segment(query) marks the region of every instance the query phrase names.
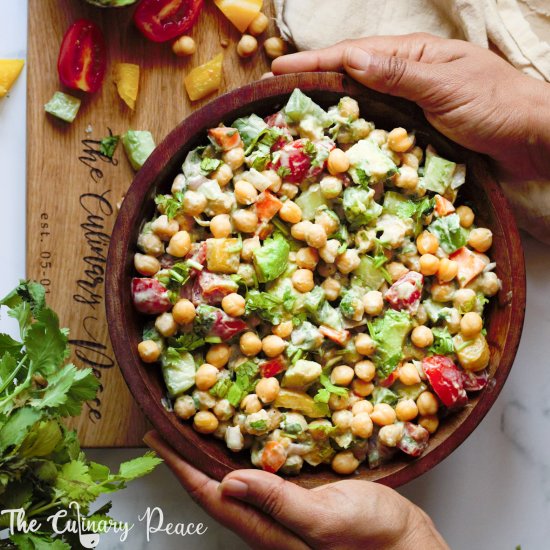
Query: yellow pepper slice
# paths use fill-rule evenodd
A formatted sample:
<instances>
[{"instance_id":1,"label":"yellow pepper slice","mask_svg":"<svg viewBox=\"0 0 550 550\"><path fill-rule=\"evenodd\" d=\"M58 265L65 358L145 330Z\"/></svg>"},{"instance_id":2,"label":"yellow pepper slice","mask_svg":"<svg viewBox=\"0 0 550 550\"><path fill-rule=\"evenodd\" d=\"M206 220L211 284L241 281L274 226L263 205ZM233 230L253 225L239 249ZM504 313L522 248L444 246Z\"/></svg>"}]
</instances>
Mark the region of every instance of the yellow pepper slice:
<instances>
[{"instance_id":1,"label":"yellow pepper slice","mask_svg":"<svg viewBox=\"0 0 550 550\"><path fill-rule=\"evenodd\" d=\"M140 69L139 65L128 63L117 63L114 68L114 81L117 87L118 93L122 100L127 104L130 109L134 111L139 89L139 85Z\"/></svg>"},{"instance_id":2,"label":"yellow pepper slice","mask_svg":"<svg viewBox=\"0 0 550 550\"><path fill-rule=\"evenodd\" d=\"M24 60L16 59L0 59L0 97L4 97L9 91L21 72L25 63Z\"/></svg>"},{"instance_id":3,"label":"yellow pepper slice","mask_svg":"<svg viewBox=\"0 0 550 550\"><path fill-rule=\"evenodd\" d=\"M236 28L242 33L244 33L250 24L261 10L263 2L263 0L215 0L215 4Z\"/></svg>"},{"instance_id":4,"label":"yellow pepper slice","mask_svg":"<svg viewBox=\"0 0 550 550\"><path fill-rule=\"evenodd\" d=\"M190 99L193 101L201 99L220 88L222 75L223 54L220 53L206 63L195 68L188 73L184 80L185 87Z\"/></svg>"}]
</instances>

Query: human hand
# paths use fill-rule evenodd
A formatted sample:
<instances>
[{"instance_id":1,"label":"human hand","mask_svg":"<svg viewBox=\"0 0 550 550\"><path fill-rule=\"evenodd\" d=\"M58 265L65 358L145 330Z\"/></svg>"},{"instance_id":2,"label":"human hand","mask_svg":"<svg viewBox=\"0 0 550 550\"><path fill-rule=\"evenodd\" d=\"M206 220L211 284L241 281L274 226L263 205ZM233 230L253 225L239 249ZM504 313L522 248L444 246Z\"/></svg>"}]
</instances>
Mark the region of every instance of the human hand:
<instances>
[{"instance_id":1,"label":"human hand","mask_svg":"<svg viewBox=\"0 0 550 550\"><path fill-rule=\"evenodd\" d=\"M186 462L154 432L149 432L143 440L160 455L195 501L215 519L235 532L253 548L269 550L304 550L308 548L322 548L326 550L387 550L409 550L415 548L430 550L448 549L427 514L394 491L379 484L356 480L344 480L310 490L300 487L273 474L258 470L237 470L227 475L220 484Z\"/></svg>"},{"instance_id":2,"label":"human hand","mask_svg":"<svg viewBox=\"0 0 550 550\"><path fill-rule=\"evenodd\" d=\"M379 36L345 41L325 49L295 53L275 59L272 64L273 74L314 71L344 70L359 83L380 92L402 97L415 102L422 108L429 122L450 139L470 149L490 156L505 177L528 179L544 178L550 176L550 85L522 74L494 53L464 41L443 39L427 34L419 34L400 36Z\"/></svg>"}]
</instances>

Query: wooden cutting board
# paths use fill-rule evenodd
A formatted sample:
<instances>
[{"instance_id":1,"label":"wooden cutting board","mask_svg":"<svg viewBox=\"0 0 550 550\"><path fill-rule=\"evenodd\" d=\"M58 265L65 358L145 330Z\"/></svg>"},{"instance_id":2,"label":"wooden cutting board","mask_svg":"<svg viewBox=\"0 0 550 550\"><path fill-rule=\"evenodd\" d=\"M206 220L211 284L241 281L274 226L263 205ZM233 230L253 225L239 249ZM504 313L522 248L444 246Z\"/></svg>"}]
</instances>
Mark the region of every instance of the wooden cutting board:
<instances>
[{"instance_id":1,"label":"wooden cutting board","mask_svg":"<svg viewBox=\"0 0 550 550\"><path fill-rule=\"evenodd\" d=\"M148 424L131 396L116 364L109 340L104 309L104 272L109 238L116 216L116 205L132 181L133 173L120 145L112 162L98 154L98 141L109 133L122 134L129 128L150 130L158 143L180 121L211 98L191 104L184 90L183 79L188 71L224 51L222 93L259 78L269 67L269 61L262 50L250 59L242 61L235 51L240 34L209 0L192 32L198 51L189 59L176 58L168 44L155 44L143 38L132 23L133 8L111 9L94 8L81 0L29 0L27 147L27 276L42 282L47 287L49 304L59 313L61 325L69 327L73 360L78 367L92 367L101 384L97 399L86 406L81 416L74 421L84 447L140 446ZM63 89L58 79L56 66L59 47L65 31L72 22L83 17L96 22L103 30L108 47L109 65L102 89L92 96ZM129 62L141 65L140 91L135 112L130 111L119 98L112 80L112 68L115 62ZM57 89L82 97L82 105L76 120L70 125L47 116L42 107ZM270 27L260 41L275 34L275 25L271 20ZM271 2L264 0L264 13L272 15Z\"/></svg>"}]
</instances>

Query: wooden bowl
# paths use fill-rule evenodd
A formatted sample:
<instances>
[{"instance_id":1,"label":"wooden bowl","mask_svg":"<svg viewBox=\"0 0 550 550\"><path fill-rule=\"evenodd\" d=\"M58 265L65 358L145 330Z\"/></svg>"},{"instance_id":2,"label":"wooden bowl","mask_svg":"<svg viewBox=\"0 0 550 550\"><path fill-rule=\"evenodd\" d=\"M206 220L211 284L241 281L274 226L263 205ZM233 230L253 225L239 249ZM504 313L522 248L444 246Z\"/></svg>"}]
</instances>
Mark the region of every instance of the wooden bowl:
<instances>
[{"instance_id":1,"label":"wooden bowl","mask_svg":"<svg viewBox=\"0 0 550 550\"><path fill-rule=\"evenodd\" d=\"M380 482L393 487L406 483L436 465L464 441L485 416L497 397L510 371L520 339L525 309L525 280L524 259L517 228L510 208L491 172L485 159L450 142L428 124L421 110L415 105L400 99L379 94L358 86L339 73L311 73L288 75L259 81L223 95L197 111L177 126L157 148L136 176L124 200L113 231L109 252L106 281L106 305L110 336L116 357L133 396L155 428L186 459L212 477L219 480L234 469L251 467L248 450L234 455L220 440L194 432L189 422L181 422L160 403L165 391L159 368L142 363L137 352L144 318L133 309L129 283L134 273L133 260L138 233L143 220L152 216L154 209L153 197L160 192L167 193L188 151L206 141L206 130L222 121L228 124L239 117L254 113L264 116L273 113L283 105L294 88L298 87L324 107L337 103L341 96L350 95L358 101L364 118L375 121L377 127L388 129L398 126L415 129L419 145L432 144L444 157L467 163L468 183L460 190L459 201L473 205L479 224L491 228L494 236L491 258L498 263L496 271L504 286L488 309L488 339L491 349L490 373L491 381L483 391L471 398L467 407L443 420L424 454L414 461L400 453L393 462L371 470L362 464L355 478ZM312 469L306 466L300 475L288 478L301 486L312 487L341 479L327 465Z\"/></svg>"}]
</instances>

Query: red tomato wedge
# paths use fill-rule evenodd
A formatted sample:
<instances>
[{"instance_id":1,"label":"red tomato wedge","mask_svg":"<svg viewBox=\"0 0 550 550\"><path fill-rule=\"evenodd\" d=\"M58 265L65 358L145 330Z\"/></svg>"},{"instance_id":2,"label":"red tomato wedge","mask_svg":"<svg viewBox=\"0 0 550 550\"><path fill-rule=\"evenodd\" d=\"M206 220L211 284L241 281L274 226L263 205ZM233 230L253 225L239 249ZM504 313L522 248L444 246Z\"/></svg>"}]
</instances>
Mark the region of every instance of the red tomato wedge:
<instances>
[{"instance_id":1,"label":"red tomato wedge","mask_svg":"<svg viewBox=\"0 0 550 550\"><path fill-rule=\"evenodd\" d=\"M467 399L462 372L454 363L450 358L440 355L435 355L423 359L422 363L422 367L432 388L443 404L450 409L464 407L467 403Z\"/></svg>"},{"instance_id":2,"label":"red tomato wedge","mask_svg":"<svg viewBox=\"0 0 550 550\"><path fill-rule=\"evenodd\" d=\"M73 89L77 89L87 92L95 92L100 88L103 81L106 69L106 50L104 38L101 30L96 24L88 20L81 19L74 22L67 31L62 42L58 59L58 72L61 82L66 86Z\"/></svg>"},{"instance_id":3,"label":"red tomato wedge","mask_svg":"<svg viewBox=\"0 0 550 550\"><path fill-rule=\"evenodd\" d=\"M142 34L151 41L158 42L164 42L175 38L184 34L193 27L203 7L203 0L142 0L139 4L134 14L134 22Z\"/></svg>"}]
</instances>

